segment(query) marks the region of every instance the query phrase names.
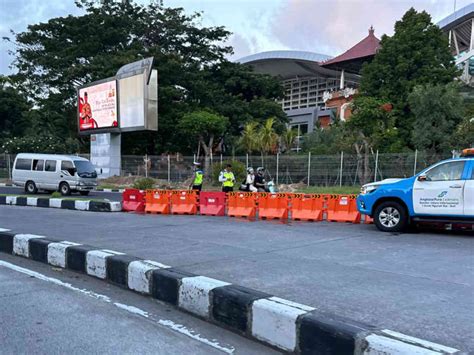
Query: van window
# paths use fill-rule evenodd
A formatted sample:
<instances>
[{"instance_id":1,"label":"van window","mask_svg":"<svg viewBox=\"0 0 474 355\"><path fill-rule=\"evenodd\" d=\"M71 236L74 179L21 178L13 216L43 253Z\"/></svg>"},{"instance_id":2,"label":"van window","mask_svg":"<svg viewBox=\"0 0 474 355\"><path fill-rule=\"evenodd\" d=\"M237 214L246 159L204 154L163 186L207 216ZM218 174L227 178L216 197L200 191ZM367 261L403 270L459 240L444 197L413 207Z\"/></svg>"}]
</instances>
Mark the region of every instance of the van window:
<instances>
[{"instance_id":1,"label":"van window","mask_svg":"<svg viewBox=\"0 0 474 355\"><path fill-rule=\"evenodd\" d=\"M16 170L31 170L32 160L30 159L17 159L15 167Z\"/></svg>"},{"instance_id":2,"label":"van window","mask_svg":"<svg viewBox=\"0 0 474 355\"><path fill-rule=\"evenodd\" d=\"M44 160L35 160L37 159L33 160L33 170L36 171L43 171L44 164Z\"/></svg>"},{"instance_id":3,"label":"van window","mask_svg":"<svg viewBox=\"0 0 474 355\"><path fill-rule=\"evenodd\" d=\"M73 163L70 161L62 161L61 164L61 171L66 171L68 172L70 176L74 176L75 172L75 169Z\"/></svg>"},{"instance_id":4,"label":"van window","mask_svg":"<svg viewBox=\"0 0 474 355\"><path fill-rule=\"evenodd\" d=\"M45 169L45 171L51 172L55 172L56 170L56 161L54 160L46 160Z\"/></svg>"}]
</instances>

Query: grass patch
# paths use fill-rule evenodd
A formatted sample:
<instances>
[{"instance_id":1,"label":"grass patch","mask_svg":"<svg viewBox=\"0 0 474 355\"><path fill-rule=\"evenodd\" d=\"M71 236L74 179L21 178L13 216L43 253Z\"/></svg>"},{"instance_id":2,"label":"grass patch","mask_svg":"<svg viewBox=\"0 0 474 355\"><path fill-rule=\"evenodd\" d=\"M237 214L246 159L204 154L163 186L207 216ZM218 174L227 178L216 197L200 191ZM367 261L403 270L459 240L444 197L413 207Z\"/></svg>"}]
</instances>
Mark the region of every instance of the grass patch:
<instances>
[{"instance_id":1,"label":"grass patch","mask_svg":"<svg viewBox=\"0 0 474 355\"><path fill-rule=\"evenodd\" d=\"M359 194L360 190L360 186L346 186L338 187L340 186L327 187L309 186L311 187L306 187L298 190L297 192L306 193L332 194Z\"/></svg>"}]
</instances>

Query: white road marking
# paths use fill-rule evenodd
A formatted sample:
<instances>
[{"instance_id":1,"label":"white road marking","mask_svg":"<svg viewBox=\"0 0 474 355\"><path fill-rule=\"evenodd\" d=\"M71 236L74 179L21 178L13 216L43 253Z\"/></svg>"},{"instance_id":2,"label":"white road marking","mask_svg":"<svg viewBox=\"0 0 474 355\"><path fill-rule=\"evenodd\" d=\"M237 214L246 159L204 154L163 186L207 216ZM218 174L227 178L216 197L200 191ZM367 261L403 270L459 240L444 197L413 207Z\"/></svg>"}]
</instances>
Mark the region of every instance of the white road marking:
<instances>
[{"instance_id":1,"label":"white road marking","mask_svg":"<svg viewBox=\"0 0 474 355\"><path fill-rule=\"evenodd\" d=\"M50 282L54 284L68 289L77 292L81 293L107 303L111 303L118 308L135 315L149 319L149 313L139 308L112 301L108 296L96 293L92 291L75 287L70 284L55 278L49 277L43 274L0 260L0 266L28 275L43 281ZM221 346L219 342L207 339L198 334L194 331L187 328L184 325L178 324L170 320L160 319L156 322L167 328L180 333L202 343L228 354L233 354L236 348L232 347L227 347Z\"/></svg>"}]
</instances>

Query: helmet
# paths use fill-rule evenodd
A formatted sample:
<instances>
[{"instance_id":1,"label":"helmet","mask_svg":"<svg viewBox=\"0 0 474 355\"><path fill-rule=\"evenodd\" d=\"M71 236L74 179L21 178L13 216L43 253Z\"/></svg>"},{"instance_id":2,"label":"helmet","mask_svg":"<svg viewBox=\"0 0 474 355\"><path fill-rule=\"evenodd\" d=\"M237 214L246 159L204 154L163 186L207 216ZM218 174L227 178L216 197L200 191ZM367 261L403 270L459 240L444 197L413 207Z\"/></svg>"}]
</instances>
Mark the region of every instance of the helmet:
<instances>
[{"instance_id":1,"label":"helmet","mask_svg":"<svg viewBox=\"0 0 474 355\"><path fill-rule=\"evenodd\" d=\"M261 172L262 174L265 170L265 168L263 167L258 167L256 171L257 171L257 173Z\"/></svg>"},{"instance_id":2,"label":"helmet","mask_svg":"<svg viewBox=\"0 0 474 355\"><path fill-rule=\"evenodd\" d=\"M254 171L255 170L251 167L248 167L247 169L247 173L253 173Z\"/></svg>"}]
</instances>

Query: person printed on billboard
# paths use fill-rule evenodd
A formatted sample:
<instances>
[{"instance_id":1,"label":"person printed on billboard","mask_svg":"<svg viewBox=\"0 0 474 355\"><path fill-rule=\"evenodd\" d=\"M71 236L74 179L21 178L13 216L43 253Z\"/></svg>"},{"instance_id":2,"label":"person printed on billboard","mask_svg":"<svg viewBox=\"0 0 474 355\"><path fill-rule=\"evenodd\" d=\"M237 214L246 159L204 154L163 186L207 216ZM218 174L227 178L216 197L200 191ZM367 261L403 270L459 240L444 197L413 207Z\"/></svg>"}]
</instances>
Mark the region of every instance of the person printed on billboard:
<instances>
[{"instance_id":1,"label":"person printed on billboard","mask_svg":"<svg viewBox=\"0 0 474 355\"><path fill-rule=\"evenodd\" d=\"M92 109L90 104L88 101L88 95L86 91L83 96L85 97L80 97L79 107L80 117L80 130L98 128L97 122L93 119L92 114Z\"/></svg>"}]
</instances>

